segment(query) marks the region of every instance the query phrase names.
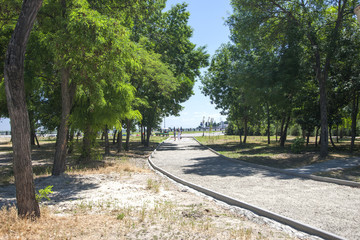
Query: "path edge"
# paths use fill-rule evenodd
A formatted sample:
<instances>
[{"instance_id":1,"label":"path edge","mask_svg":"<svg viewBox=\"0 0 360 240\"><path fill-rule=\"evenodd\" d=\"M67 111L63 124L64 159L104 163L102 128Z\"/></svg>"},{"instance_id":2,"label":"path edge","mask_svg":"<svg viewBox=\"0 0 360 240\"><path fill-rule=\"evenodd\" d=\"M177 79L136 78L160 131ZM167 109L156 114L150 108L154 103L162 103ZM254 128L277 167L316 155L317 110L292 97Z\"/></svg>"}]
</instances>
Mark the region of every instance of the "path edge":
<instances>
[{"instance_id":1,"label":"path edge","mask_svg":"<svg viewBox=\"0 0 360 240\"><path fill-rule=\"evenodd\" d=\"M148 160L149 165L155 170L158 171L173 180L181 184L221 201L231 205L246 209L258 215L274 220L278 222L289 226L306 233L320 237L325 239L334 240L345 240L345 238L338 236L334 234L311 226L292 219L261 208L255 206L247 203L216 192L192 183L186 181L180 178L175 176L159 167L154 164L151 159L152 159L157 150L165 141L161 142L153 152L149 155ZM205 146L199 142L194 138L200 145Z\"/></svg>"},{"instance_id":2,"label":"path edge","mask_svg":"<svg viewBox=\"0 0 360 240\"><path fill-rule=\"evenodd\" d=\"M345 180L333 178L317 176L316 175L308 174L297 173L290 171L285 170L257 164L246 162L241 160L228 157L225 156L219 153L213 149L203 144L194 137L192 138L202 146L208 149L219 156L227 160L243 164L252 167L273 171L281 173L298 177L305 178L317 181L336 184L341 185L352 187L360 188L360 183L352 181Z\"/></svg>"}]
</instances>

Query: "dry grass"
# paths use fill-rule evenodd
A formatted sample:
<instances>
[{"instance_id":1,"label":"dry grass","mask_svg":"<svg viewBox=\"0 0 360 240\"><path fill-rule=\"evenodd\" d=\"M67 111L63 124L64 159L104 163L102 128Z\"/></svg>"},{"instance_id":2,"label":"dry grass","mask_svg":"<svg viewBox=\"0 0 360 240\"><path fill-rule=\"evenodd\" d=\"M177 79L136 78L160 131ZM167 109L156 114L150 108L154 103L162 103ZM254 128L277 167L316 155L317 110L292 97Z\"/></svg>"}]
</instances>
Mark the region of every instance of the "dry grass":
<instances>
[{"instance_id":1,"label":"dry grass","mask_svg":"<svg viewBox=\"0 0 360 240\"><path fill-rule=\"evenodd\" d=\"M40 219L34 221L18 218L14 206L8 209L4 208L0 210L0 220L3 224L0 225L0 239L269 239L290 239L287 235L276 233L266 230L262 234L259 230L244 226L244 221L237 216L224 211L220 212L212 209L206 208L200 204L184 206L165 201L157 203L154 207L128 208L118 209L89 214L85 206L79 206L70 213L59 215L55 214L49 209L45 207L41 208L42 215Z\"/></svg>"},{"instance_id":2,"label":"dry grass","mask_svg":"<svg viewBox=\"0 0 360 240\"><path fill-rule=\"evenodd\" d=\"M103 160L105 161L89 163L88 165L83 165L79 166L69 167L66 172L70 175L73 174L80 174L84 175L89 174L102 174L117 173L121 173L125 172L130 173L139 172L137 173L145 172L149 172L150 170L135 165L128 160L114 160L114 158L111 158L111 160L107 159Z\"/></svg>"}]
</instances>

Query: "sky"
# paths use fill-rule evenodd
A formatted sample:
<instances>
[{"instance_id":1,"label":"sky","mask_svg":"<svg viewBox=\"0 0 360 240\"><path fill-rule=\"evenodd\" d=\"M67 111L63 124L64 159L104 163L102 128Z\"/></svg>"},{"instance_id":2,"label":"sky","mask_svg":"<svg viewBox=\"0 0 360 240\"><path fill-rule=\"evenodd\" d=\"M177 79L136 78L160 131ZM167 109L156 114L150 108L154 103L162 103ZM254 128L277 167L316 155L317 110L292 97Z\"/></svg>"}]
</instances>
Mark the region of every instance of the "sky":
<instances>
[{"instance_id":1,"label":"sky","mask_svg":"<svg viewBox=\"0 0 360 240\"><path fill-rule=\"evenodd\" d=\"M230 0L167 0L167 8L170 8L174 4L186 2L188 5L188 10L190 13L189 24L194 30L191 41L198 46L206 46L207 52L212 56L221 44L229 42L229 38L230 32L228 26L225 25L225 21L230 15L232 11L230 4ZM183 104L184 110L181 112L179 117L170 116L165 119L165 128L172 127L194 128L198 126L205 115L206 122L210 116L216 122L225 121L227 117L220 114L220 110L216 110L214 105L211 104L209 97L205 97L201 92L200 88L201 84L198 80L194 87L194 94L188 101ZM164 127L164 121L161 126ZM206 71L202 68L202 72Z\"/></svg>"},{"instance_id":2,"label":"sky","mask_svg":"<svg viewBox=\"0 0 360 240\"><path fill-rule=\"evenodd\" d=\"M229 28L225 25L225 21L232 11L230 4L230 0L168 0L166 9L169 9L174 4L186 2L188 5L188 10L190 13L189 24L194 30L192 39L190 40L198 46L205 46L208 53L212 56L221 44L229 42ZM193 88L194 94L189 100L182 104L184 108L179 117L172 116L165 118L165 128L172 127L194 128L198 127L204 116L207 121L209 117L214 119L215 122L225 121L227 117L220 114L220 110L216 110L214 105L210 104L210 99L202 94L200 88L201 84L198 80ZM0 119L0 131L9 131L10 127L8 119ZM161 127L164 127L164 120ZM206 69L202 69L203 73Z\"/></svg>"}]
</instances>

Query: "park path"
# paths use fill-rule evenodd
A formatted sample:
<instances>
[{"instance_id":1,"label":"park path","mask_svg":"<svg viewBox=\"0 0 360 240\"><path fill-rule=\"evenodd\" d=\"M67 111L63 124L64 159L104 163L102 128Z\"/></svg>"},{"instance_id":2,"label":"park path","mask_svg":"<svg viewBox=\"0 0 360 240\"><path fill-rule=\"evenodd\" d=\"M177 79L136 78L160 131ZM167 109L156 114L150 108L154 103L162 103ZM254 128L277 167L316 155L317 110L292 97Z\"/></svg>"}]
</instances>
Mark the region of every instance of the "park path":
<instances>
[{"instance_id":1,"label":"park path","mask_svg":"<svg viewBox=\"0 0 360 240\"><path fill-rule=\"evenodd\" d=\"M249 166L227 160L217 155L199 144L193 138L184 138L179 141L169 139L162 144L152 158L153 163L159 167L178 177L195 184L273 212L340 236L349 239L360 239L360 188L356 188L311 180Z\"/></svg>"}]
</instances>

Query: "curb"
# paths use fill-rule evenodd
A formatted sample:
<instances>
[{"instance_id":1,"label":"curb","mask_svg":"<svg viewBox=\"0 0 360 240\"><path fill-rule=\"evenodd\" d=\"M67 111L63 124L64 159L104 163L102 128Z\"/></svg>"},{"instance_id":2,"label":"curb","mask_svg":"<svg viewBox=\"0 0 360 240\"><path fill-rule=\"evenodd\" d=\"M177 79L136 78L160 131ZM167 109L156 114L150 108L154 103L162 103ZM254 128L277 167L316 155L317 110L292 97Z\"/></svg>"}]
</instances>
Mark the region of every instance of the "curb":
<instances>
[{"instance_id":1,"label":"curb","mask_svg":"<svg viewBox=\"0 0 360 240\"><path fill-rule=\"evenodd\" d=\"M283 216L277 214L244 202L235 199L230 197L202 187L198 185L193 184L175 176L160 168L154 164L151 160L157 150L164 142L161 142L151 154L148 158L148 162L151 167L165 175L175 181L200 192L207 195L231 205L246 209L251 211L258 215L274 220L278 222L289 226L306 233L313 235L318 236L325 239L334 240L346 240L341 237L336 235L311 226Z\"/></svg>"},{"instance_id":2,"label":"curb","mask_svg":"<svg viewBox=\"0 0 360 240\"><path fill-rule=\"evenodd\" d=\"M241 164L256 168L260 168L263 169L277 172L293 176L310 179L313 180L322 182L331 183L347 186L360 188L360 183L346 180L338 179L334 178L324 177L308 174L297 173L281 169L265 166L247 162L237 159L227 157L221 154L209 147L205 145L204 145L200 142L194 137L192 138L202 146L208 149L219 156L220 156L225 159L234 162L241 163Z\"/></svg>"}]
</instances>

